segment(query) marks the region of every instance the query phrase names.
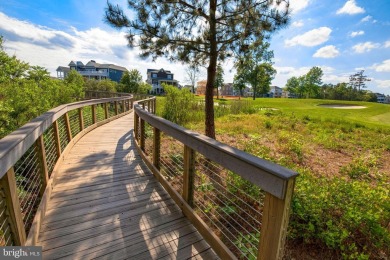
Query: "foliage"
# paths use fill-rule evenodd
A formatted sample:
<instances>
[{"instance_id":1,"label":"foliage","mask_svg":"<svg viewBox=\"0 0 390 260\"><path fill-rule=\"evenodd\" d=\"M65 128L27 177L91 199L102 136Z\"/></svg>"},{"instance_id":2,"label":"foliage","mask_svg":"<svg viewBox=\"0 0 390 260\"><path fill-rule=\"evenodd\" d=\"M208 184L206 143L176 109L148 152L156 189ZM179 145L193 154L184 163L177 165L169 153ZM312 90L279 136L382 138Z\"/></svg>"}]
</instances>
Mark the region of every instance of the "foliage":
<instances>
[{"instance_id":1,"label":"foliage","mask_svg":"<svg viewBox=\"0 0 390 260\"><path fill-rule=\"evenodd\" d=\"M153 87L149 84L145 82L141 82L138 87L137 94L146 94L151 92L152 88Z\"/></svg>"},{"instance_id":2,"label":"foliage","mask_svg":"<svg viewBox=\"0 0 390 260\"><path fill-rule=\"evenodd\" d=\"M368 259L369 254L377 254L390 243L390 233L383 224L390 220L390 206L388 194L388 190L384 184L373 186L365 182L357 181L351 181L341 178L316 178L307 173L303 173L297 180L295 195L292 204L292 213L290 223L290 237L296 239L303 239L305 243L309 244L322 243L328 247L340 251L344 258L348 258L363 257Z\"/></svg>"},{"instance_id":3,"label":"foliage","mask_svg":"<svg viewBox=\"0 0 390 260\"><path fill-rule=\"evenodd\" d=\"M195 93L195 85L197 82L199 78L200 72L199 67L195 65L191 65L187 67L185 71L186 73L186 79L191 85L192 89L192 93Z\"/></svg>"},{"instance_id":4,"label":"foliage","mask_svg":"<svg viewBox=\"0 0 390 260\"><path fill-rule=\"evenodd\" d=\"M115 81L111 81L110 79L99 80L93 79L89 79L85 81L85 90L94 91L99 91L116 92L117 90L118 85Z\"/></svg>"},{"instance_id":5,"label":"foliage","mask_svg":"<svg viewBox=\"0 0 390 260\"><path fill-rule=\"evenodd\" d=\"M44 68L39 66L31 66L27 63L19 60L14 56L9 56L4 50L2 46L3 37L0 37L0 132L0 138L1 138L20 127L24 124L48 110L61 104L72 102L83 97L84 94L83 89L84 81L81 75L75 71L71 71L68 77L64 81L50 78L48 71Z\"/></svg>"},{"instance_id":6,"label":"foliage","mask_svg":"<svg viewBox=\"0 0 390 260\"><path fill-rule=\"evenodd\" d=\"M367 81L371 81L372 80L366 77L368 76L364 75L363 76L364 70L362 70L356 73L351 75L349 79L350 79L349 84L354 90L358 90L359 92L362 88L366 88L365 82Z\"/></svg>"},{"instance_id":7,"label":"foliage","mask_svg":"<svg viewBox=\"0 0 390 260\"><path fill-rule=\"evenodd\" d=\"M215 81L214 86L216 88L217 92L217 100L219 97L219 90L222 86L223 88L224 83L224 79L223 78L224 72L222 67L221 64L218 64L217 68L217 72Z\"/></svg>"},{"instance_id":8,"label":"foliage","mask_svg":"<svg viewBox=\"0 0 390 260\"><path fill-rule=\"evenodd\" d=\"M218 5L216 1L199 1L195 0L181 1L168 1L152 0L150 1L128 1L128 6L134 13L134 19L130 20L119 6L108 3L105 16L106 21L113 26L119 28L127 28L128 32L127 38L130 47L139 46L142 52L141 56L146 57L150 56L154 59L161 56L193 65L201 65L208 64L205 104L205 117L206 135L215 139L213 92L216 75L217 62L244 53L249 44L255 49L263 43L263 39L269 37L273 32L286 24L289 18L289 5L284 1L266 1L258 0L249 2L244 0L223 0Z\"/></svg>"},{"instance_id":9,"label":"foliage","mask_svg":"<svg viewBox=\"0 0 390 260\"><path fill-rule=\"evenodd\" d=\"M305 76L304 81L305 89L307 98L314 98L318 97L319 93L320 87L322 84L322 79L321 79L323 75L322 69L319 67L312 67L309 71Z\"/></svg>"},{"instance_id":10,"label":"foliage","mask_svg":"<svg viewBox=\"0 0 390 260\"><path fill-rule=\"evenodd\" d=\"M289 92L295 94L297 97L316 98L320 97L320 91L322 83L322 79L323 74L322 69L318 67L312 67L307 74L297 77L294 76L289 79L286 84L285 87Z\"/></svg>"},{"instance_id":11,"label":"foliage","mask_svg":"<svg viewBox=\"0 0 390 260\"><path fill-rule=\"evenodd\" d=\"M264 99L256 101L243 99L256 109L254 114L239 114L222 116L216 121L218 128L218 139L231 140L229 144L252 154L293 169L300 173L295 188L288 234L289 250L294 249L295 244L299 248L317 248L321 253L326 252L335 259L386 259L390 254L388 246L390 242L390 234L388 227L390 220L389 179L389 165L386 161L390 150L390 115L387 105L374 103L340 101L336 103L359 105L367 107L360 110L353 110L322 108L317 105L326 103L335 104L333 100L304 99ZM240 187L257 198L244 181L232 174L227 176L232 185L225 187L235 194L235 187ZM191 125L191 129L199 131L203 127L200 123ZM245 239L236 242L245 250ZM226 107L236 101L224 102ZM317 254L314 258L321 258Z\"/></svg>"},{"instance_id":12,"label":"foliage","mask_svg":"<svg viewBox=\"0 0 390 260\"><path fill-rule=\"evenodd\" d=\"M136 69L131 69L133 70L127 71L125 72L122 77L120 81L120 84L118 90L120 92L125 92L130 93L137 94L141 93L139 91L140 85L142 82L142 77L140 72Z\"/></svg>"},{"instance_id":13,"label":"foliage","mask_svg":"<svg viewBox=\"0 0 390 260\"><path fill-rule=\"evenodd\" d=\"M235 76L236 83L236 87L240 88L244 88L244 84L248 83L251 85L253 93L253 99L260 95L265 94L270 91L270 84L276 73L276 70L272 66L271 60L273 57L273 52L268 50L269 46L269 43L264 43L255 49L251 45L242 57L240 57L235 64L237 70L237 74Z\"/></svg>"},{"instance_id":14,"label":"foliage","mask_svg":"<svg viewBox=\"0 0 390 260\"><path fill-rule=\"evenodd\" d=\"M366 90L360 90L360 91L354 88L351 84L343 83L339 83L335 85L331 84L326 84L322 86L323 97L324 99L343 100L354 100L359 101L376 102L377 98L375 94L370 91Z\"/></svg>"},{"instance_id":15,"label":"foliage","mask_svg":"<svg viewBox=\"0 0 390 260\"><path fill-rule=\"evenodd\" d=\"M168 85L164 85L164 90L166 94L166 102L163 113L164 118L178 124L183 124L188 122L190 117L188 112L192 110L192 106L194 105L195 101L195 96L187 89L179 89L173 86Z\"/></svg>"}]
</instances>

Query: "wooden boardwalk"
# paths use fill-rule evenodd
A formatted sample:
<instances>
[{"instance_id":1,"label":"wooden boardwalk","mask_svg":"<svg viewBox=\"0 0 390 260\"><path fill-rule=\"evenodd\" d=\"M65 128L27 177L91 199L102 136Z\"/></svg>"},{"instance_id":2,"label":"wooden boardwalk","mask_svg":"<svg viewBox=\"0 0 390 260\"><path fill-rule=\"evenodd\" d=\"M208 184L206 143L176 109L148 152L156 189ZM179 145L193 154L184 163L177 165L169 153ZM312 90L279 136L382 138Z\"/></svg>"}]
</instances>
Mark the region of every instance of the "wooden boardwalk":
<instances>
[{"instance_id":1,"label":"wooden boardwalk","mask_svg":"<svg viewBox=\"0 0 390 260\"><path fill-rule=\"evenodd\" d=\"M132 133L133 113L111 122L92 131L83 137L73 148L62 164L57 176L39 238L40 244L43 248L43 259L155 259L214 259L218 257L197 231L183 215L181 211L143 163L134 146Z\"/></svg>"}]
</instances>

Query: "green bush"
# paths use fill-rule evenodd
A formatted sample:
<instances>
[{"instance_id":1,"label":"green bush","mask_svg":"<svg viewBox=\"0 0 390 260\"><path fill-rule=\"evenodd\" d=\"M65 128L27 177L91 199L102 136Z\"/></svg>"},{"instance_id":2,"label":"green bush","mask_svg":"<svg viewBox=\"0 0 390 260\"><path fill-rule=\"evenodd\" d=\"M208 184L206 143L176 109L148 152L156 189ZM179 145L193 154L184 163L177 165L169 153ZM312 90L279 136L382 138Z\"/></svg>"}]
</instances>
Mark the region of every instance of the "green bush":
<instances>
[{"instance_id":1,"label":"green bush","mask_svg":"<svg viewBox=\"0 0 390 260\"><path fill-rule=\"evenodd\" d=\"M168 85L164 85L164 90L166 94L166 102L162 114L164 118L177 124L184 124L190 121L192 117L190 116L193 114L192 109L196 104L195 100L195 96L187 89L183 89L181 90L173 86Z\"/></svg>"},{"instance_id":2,"label":"green bush","mask_svg":"<svg viewBox=\"0 0 390 260\"><path fill-rule=\"evenodd\" d=\"M376 186L359 180L351 180L340 178L323 178L313 177L307 172L300 175L297 181L296 189L292 203L292 210L289 228L289 236L294 239L301 239L308 244L322 244L327 247L340 252L341 256L346 259L366 259L379 257L380 253L389 255L390 234L386 227L390 220L390 203L388 189L385 183L381 183Z\"/></svg>"}]
</instances>

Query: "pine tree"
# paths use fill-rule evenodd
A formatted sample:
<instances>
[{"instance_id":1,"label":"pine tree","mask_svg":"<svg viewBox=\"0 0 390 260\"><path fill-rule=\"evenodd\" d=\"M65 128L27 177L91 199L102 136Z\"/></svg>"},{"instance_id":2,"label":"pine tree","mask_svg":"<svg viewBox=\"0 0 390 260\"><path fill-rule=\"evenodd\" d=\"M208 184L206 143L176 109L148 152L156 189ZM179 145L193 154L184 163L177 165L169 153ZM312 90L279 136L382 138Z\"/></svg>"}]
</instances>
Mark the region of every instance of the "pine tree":
<instances>
[{"instance_id":1,"label":"pine tree","mask_svg":"<svg viewBox=\"0 0 390 260\"><path fill-rule=\"evenodd\" d=\"M289 18L289 7L288 0L271 1L267 0L150 0L144 1L128 0L128 6L135 13L135 18L131 20L127 17L121 7L108 3L105 15L106 21L113 26L119 28L124 28L128 30L127 38L130 47L138 46L142 51L141 56L146 57L150 56L154 59L163 55L173 61L179 61L194 65L207 65L207 81L205 103L206 118L205 123L205 131L207 136L215 138L213 95L217 64L230 57L235 57L245 52L247 46L260 46L264 38L268 38L272 33L287 23Z\"/></svg>"}]
</instances>

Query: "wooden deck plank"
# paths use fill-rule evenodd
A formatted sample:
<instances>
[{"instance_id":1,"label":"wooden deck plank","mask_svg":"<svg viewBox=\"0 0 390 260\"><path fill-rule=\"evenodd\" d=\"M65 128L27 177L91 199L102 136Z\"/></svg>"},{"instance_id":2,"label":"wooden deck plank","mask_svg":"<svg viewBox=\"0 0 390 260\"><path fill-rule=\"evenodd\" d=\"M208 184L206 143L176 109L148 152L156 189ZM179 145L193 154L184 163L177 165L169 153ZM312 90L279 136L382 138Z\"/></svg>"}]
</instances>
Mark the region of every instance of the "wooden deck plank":
<instances>
[{"instance_id":1,"label":"wooden deck plank","mask_svg":"<svg viewBox=\"0 0 390 260\"><path fill-rule=\"evenodd\" d=\"M40 243L43 247L43 259L90 259L94 258L109 259L127 259L131 258L142 259L170 258L185 259L193 258L202 259L213 259L217 258L214 252L190 223L183 215L180 209L143 163L134 146L131 129L132 125L132 115L128 115L96 129L84 136L73 148L63 162L57 175L49 204L40 234Z\"/></svg>"}]
</instances>

